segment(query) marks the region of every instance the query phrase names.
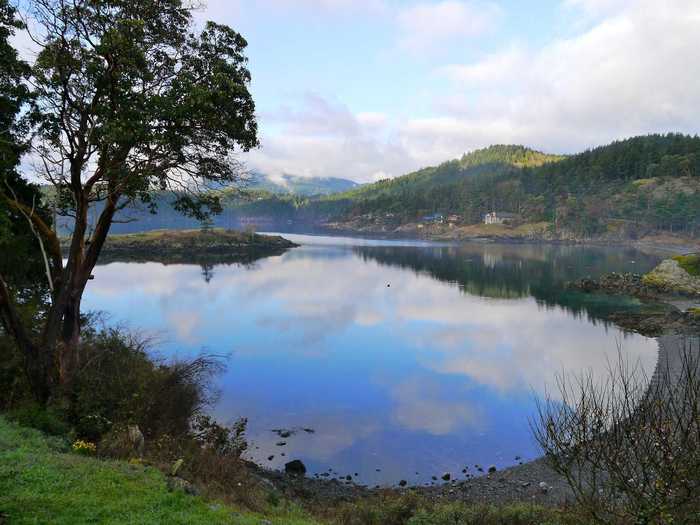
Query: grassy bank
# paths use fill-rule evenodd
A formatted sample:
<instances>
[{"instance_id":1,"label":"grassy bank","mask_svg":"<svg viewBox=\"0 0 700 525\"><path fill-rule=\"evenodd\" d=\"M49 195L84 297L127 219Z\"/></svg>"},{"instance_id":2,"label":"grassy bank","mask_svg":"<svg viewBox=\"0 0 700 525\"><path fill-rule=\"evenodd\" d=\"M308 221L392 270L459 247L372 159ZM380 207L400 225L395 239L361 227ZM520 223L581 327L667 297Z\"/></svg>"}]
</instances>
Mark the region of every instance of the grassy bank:
<instances>
[{"instance_id":1,"label":"grassy bank","mask_svg":"<svg viewBox=\"0 0 700 525\"><path fill-rule=\"evenodd\" d=\"M364 525L442 525L457 523L464 525L532 525L545 523L550 525L584 523L569 512L524 504L517 504L502 507L453 503L436 503L411 492L387 491L380 496L334 506L317 504L307 512L290 503L277 502L264 512L252 512L216 501L169 490L165 474L154 468L122 461L103 460L74 453L64 438L48 437L36 430L19 426L0 416L0 523L17 524L63 524L78 525L86 523L115 524L131 523L158 524L318 525L323 524Z\"/></svg>"},{"instance_id":2,"label":"grassy bank","mask_svg":"<svg viewBox=\"0 0 700 525\"><path fill-rule=\"evenodd\" d=\"M118 461L104 461L71 453L65 440L46 437L38 431L17 426L0 417L0 523L19 524L40 524L44 523L76 525L86 523L117 524L128 523L151 524L261 524L265 520L274 524L311 525L317 522L294 510L280 510L278 514L263 515L251 513L189 495L179 491L171 492L167 488L165 476L156 469Z\"/></svg>"}]
</instances>

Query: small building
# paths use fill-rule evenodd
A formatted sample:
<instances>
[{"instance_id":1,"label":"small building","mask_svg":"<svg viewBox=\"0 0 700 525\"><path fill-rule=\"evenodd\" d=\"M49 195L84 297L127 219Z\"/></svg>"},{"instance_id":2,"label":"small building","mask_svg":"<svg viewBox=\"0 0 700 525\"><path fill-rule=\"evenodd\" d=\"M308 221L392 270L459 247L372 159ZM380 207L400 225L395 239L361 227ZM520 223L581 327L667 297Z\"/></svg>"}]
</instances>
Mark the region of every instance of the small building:
<instances>
[{"instance_id":1,"label":"small building","mask_svg":"<svg viewBox=\"0 0 700 525\"><path fill-rule=\"evenodd\" d=\"M422 220L424 222L443 223L444 221L444 215L439 213L433 213L435 214L428 215L423 217Z\"/></svg>"},{"instance_id":2,"label":"small building","mask_svg":"<svg viewBox=\"0 0 700 525\"><path fill-rule=\"evenodd\" d=\"M506 212L498 212L494 211L485 215L484 220L484 224L508 224L514 222L518 218L517 214L510 213Z\"/></svg>"}]
</instances>

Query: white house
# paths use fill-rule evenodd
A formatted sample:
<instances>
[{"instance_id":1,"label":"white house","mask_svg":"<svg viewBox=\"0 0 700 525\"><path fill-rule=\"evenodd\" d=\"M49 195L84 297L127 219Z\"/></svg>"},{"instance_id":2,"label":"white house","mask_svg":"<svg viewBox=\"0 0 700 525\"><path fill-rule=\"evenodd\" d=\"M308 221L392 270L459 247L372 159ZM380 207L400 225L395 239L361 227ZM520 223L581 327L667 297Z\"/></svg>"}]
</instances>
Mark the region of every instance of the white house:
<instances>
[{"instance_id":1,"label":"white house","mask_svg":"<svg viewBox=\"0 0 700 525\"><path fill-rule=\"evenodd\" d=\"M512 222L518 217L517 214L510 213L504 212L495 212L487 213L484 217L484 224L504 224Z\"/></svg>"}]
</instances>

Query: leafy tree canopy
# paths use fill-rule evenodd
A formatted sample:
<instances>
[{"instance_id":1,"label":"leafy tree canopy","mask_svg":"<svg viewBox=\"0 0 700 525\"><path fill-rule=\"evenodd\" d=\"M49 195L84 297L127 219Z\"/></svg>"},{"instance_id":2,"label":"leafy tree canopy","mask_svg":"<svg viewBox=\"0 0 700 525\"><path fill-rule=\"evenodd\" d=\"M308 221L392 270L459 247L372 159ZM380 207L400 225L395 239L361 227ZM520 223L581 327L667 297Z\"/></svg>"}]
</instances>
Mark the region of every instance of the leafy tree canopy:
<instances>
[{"instance_id":1,"label":"leafy tree canopy","mask_svg":"<svg viewBox=\"0 0 700 525\"><path fill-rule=\"evenodd\" d=\"M42 176L53 186L59 215L70 218L70 245L65 263L57 237L41 214L31 214L31 221L46 247L51 303L40 337L35 341L18 320L4 279L0 273L0 311L13 320L10 330L31 361L41 364L31 374L41 400L48 396L53 363L58 362L58 381L67 383L79 359L81 298L118 210L137 200L155 206L154 193L173 190L175 209L201 219L220 208L217 195L199 190L237 181L242 169L231 153L258 147L255 106L248 88L251 79L244 51L248 43L234 29L208 21L202 31L195 31L190 6L181 0L27 0L28 13L38 28L32 36L40 50L29 74L34 99L28 120L36 133L32 150L37 164L43 167ZM33 204L18 197L9 204L23 214L30 214ZM88 222L90 212L99 214L93 225Z\"/></svg>"}]
</instances>

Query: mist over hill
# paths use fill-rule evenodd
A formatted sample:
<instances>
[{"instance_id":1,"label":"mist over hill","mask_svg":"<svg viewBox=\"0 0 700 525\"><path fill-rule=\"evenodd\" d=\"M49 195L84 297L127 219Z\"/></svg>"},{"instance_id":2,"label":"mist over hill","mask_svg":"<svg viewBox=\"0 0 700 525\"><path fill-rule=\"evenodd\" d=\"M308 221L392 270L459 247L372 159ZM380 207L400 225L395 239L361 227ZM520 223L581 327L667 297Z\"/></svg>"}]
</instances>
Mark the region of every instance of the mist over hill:
<instances>
[{"instance_id":1,"label":"mist over hill","mask_svg":"<svg viewBox=\"0 0 700 525\"><path fill-rule=\"evenodd\" d=\"M307 177L285 174L280 177L273 177L264 173L254 172L245 185L245 189L264 191L275 194L287 195L312 196L327 195L350 190L358 186L356 182L346 179L330 177Z\"/></svg>"}]
</instances>

